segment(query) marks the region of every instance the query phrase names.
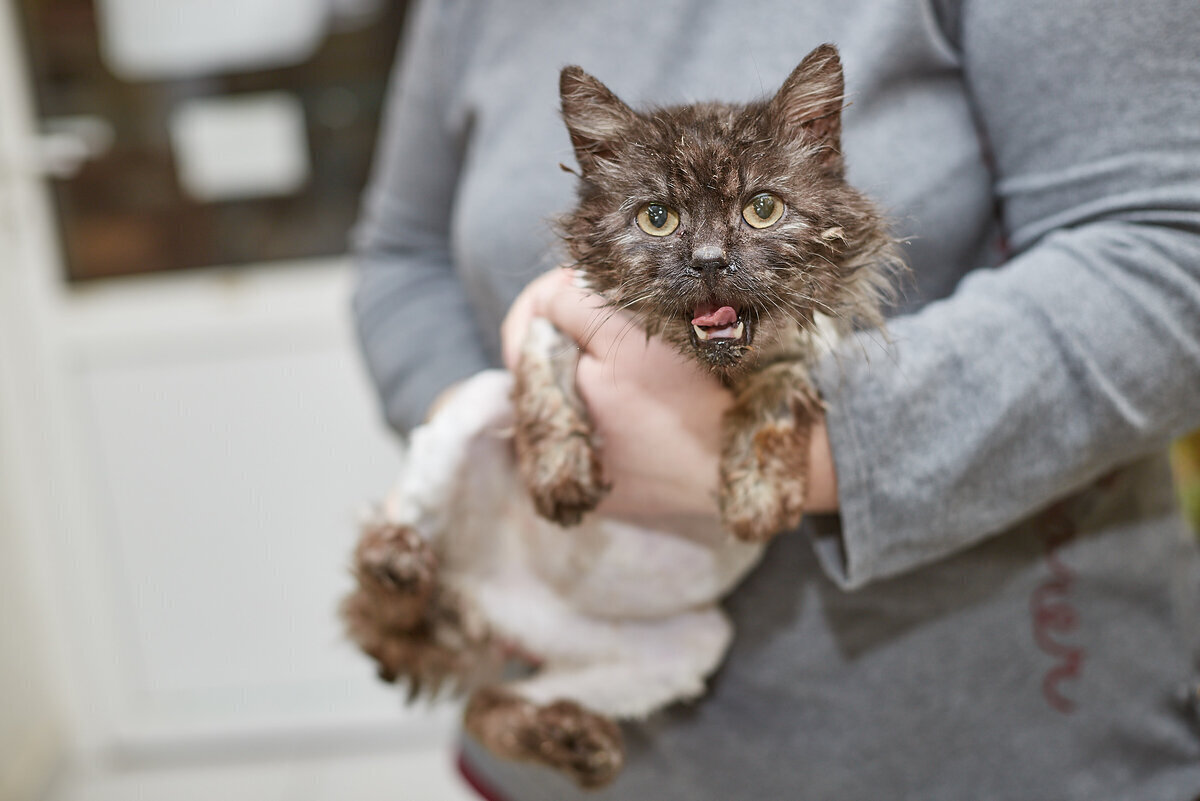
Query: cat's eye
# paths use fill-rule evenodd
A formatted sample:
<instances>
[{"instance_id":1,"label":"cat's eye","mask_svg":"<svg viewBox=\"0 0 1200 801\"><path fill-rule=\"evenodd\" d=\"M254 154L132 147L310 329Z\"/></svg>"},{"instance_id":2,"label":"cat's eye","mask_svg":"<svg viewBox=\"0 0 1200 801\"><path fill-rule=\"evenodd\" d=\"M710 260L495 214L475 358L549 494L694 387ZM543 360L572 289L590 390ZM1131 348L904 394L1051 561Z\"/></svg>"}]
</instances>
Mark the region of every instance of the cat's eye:
<instances>
[{"instance_id":1,"label":"cat's eye","mask_svg":"<svg viewBox=\"0 0 1200 801\"><path fill-rule=\"evenodd\" d=\"M784 202L774 194L764 192L754 196L742 210L742 215L746 222L753 227L759 229L766 228L776 223L782 216L784 209Z\"/></svg>"},{"instance_id":2,"label":"cat's eye","mask_svg":"<svg viewBox=\"0 0 1200 801\"><path fill-rule=\"evenodd\" d=\"M672 233L678 228L680 221L678 214L666 205L658 203L648 203L639 210L636 220L641 230L650 235L659 237L666 236Z\"/></svg>"}]
</instances>

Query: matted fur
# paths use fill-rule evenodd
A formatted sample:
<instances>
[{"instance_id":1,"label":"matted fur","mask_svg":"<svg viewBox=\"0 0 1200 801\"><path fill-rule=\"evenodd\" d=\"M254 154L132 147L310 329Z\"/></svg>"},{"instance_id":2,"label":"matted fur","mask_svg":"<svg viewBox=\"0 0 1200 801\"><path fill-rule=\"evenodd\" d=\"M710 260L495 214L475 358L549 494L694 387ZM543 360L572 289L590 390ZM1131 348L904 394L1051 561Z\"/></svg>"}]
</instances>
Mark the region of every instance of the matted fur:
<instances>
[{"instance_id":1,"label":"matted fur","mask_svg":"<svg viewBox=\"0 0 1200 801\"><path fill-rule=\"evenodd\" d=\"M438 581L438 558L434 547L413 528L374 518L365 525L354 554L353 572L357 588L342 602L341 611L348 633L360 648L376 661L378 676L385 682L406 681L410 701L423 693L435 697L445 688L451 691L471 688L498 672L505 655L488 628L454 591Z\"/></svg>"},{"instance_id":2,"label":"matted fur","mask_svg":"<svg viewBox=\"0 0 1200 801\"><path fill-rule=\"evenodd\" d=\"M585 407L574 391L574 375L580 353L572 342L545 321L534 320L522 349L520 369L516 370L513 394L517 425L513 435L518 465L527 490L540 514L563 525L577 525L585 512L592 510L609 490L594 443L594 431Z\"/></svg>"}]
</instances>

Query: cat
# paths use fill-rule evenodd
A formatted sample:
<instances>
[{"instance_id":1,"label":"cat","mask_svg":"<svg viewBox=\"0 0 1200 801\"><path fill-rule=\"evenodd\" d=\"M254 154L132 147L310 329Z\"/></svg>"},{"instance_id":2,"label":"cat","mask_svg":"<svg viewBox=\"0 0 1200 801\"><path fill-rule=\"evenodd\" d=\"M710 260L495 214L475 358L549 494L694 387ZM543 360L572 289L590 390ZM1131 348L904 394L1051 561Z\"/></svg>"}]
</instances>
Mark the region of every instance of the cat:
<instances>
[{"instance_id":1,"label":"cat","mask_svg":"<svg viewBox=\"0 0 1200 801\"><path fill-rule=\"evenodd\" d=\"M717 602L756 564L769 537L799 525L804 509L810 431L822 403L808 376L813 364L855 325L878 326L898 253L885 221L867 198L846 183L841 148L843 73L836 47L824 44L807 55L770 99L743 105L708 103L635 111L580 67L566 67L559 76L562 111L578 163L578 204L560 222L571 264L610 308L628 310L648 335L660 337L718 376L735 398L722 423L718 519L673 520L651 529L589 514L609 490L591 421L573 383L579 350L545 320L533 320L514 375L490 370L468 381L432 419L411 436L402 474L379 517L366 525L353 559L357 588L342 605L350 636L375 660L385 681L406 680L412 695L452 682L469 693L464 725L492 753L560 769L585 788L605 785L621 770L624 748L615 719L643 717L673 702L698 697L724 655L733 632ZM524 677L501 681L513 661L527 665Z\"/></svg>"}]
</instances>

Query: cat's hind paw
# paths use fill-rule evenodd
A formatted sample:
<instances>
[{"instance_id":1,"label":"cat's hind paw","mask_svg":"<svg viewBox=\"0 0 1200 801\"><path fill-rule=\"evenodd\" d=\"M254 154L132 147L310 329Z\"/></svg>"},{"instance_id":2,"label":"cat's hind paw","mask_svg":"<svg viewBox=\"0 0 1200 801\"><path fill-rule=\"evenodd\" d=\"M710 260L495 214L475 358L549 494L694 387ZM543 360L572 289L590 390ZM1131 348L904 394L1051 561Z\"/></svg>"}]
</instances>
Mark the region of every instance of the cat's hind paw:
<instances>
[{"instance_id":1,"label":"cat's hind paw","mask_svg":"<svg viewBox=\"0 0 1200 801\"><path fill-rule=\"evenodd\" d=\"M609 784L619 772L624 763L624 748L620 728L610 719L590 711L572 701L563 700L538 706L500 688L490 687L475 692L468 703L465 715L465 724L469 732L493 753L505 758L535 762L562 772L584 788L597 788Z\"/></svg>"},{"instance_id":2,"label":"cat's hind paw","mask_svg":"<svg viewBox=\"0 0 1200 801\"><path fill-rule=\"evenodd\" d=\"M372 598L377 616L390 627L399 630L411 630L422 621L436 585L437 573L437 559L432 547L419 533L410 527L380 522L365 525L354 554L353 571L361 590Z\"/></svg>"},{"instance_id":3,"label":"cat's hind paw","mask_svg":"<svg viewBox=\"0 0 1200 801\"><path fill-rule=\"evenodd\" d=\"M407 684L409 701L419 696L435 697L448 684L460 691L476 686L498 671L503 658L485 623L462 598L439 585L437 558L430 543L409 527L377 522L366 525L355 552L353 570L357 586L341 603L340 612L349 636L376 664L378 676L385 682Z\"/></svg>"},{"instance_id":4,"label":"cat's hind paw","mask_svg":"<svg viewBox=\"0 0 1200 801\"><path fill-rule=\"evenodd\" d=\"M407 684L409 701L424 693L436 696L447 679L456 679L464 674L462 656L443 646L432 637L430 629L424 625L402 629L389 626L386 619L387 611L379 608L371 595L360 588L343 600L340 610L350 638L375 662L377 675L383 682Z\"/></svg>"}]
</instances>

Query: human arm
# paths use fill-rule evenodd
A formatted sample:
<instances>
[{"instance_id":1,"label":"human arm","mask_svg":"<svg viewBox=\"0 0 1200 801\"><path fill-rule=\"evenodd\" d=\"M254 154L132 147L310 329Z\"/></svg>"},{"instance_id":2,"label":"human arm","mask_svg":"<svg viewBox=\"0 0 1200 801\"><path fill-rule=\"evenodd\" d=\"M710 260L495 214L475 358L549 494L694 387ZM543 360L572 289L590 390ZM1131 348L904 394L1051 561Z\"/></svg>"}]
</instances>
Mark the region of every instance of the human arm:
<instances>
[{"instance_id":1,"label":"human arm","mask_svg":"<svg viewBox=\"0 0 1200 801\"><path fill-rule=\"evenodd\" d=\"M995 161L995 187L1013 257L999 269L974 272L947 299L890 323L894 352L881 354L874 339L862 335L816 372L828 406L827 422L839 481L841 531L817 544L825 568L842 586L853 587L927 563L995 534L1125 462L1162 449L1171 438L1200 423L1200 104L1200 17L1186 0L1134 4L1077 0L1054 4L965 0L959 9L961 54L966 85Z\"/></svg>"},{"instance_id":2,"label":"human arm","mask_svg":"<svg viewBox=\"0 0 1200 801\"><path fill-rule=\"evenodd\" d=\"M826 423L831 449L818 445L809 471L836 480L840 530L818 536L817 549L828 575L847 589L918 567L994 535L1126 461L1160 450L1170 438L1200 423L1196 389L1200 383L1200 103L1190 102L1200 85L1200 59L1194 58L1200 20L1182 0L1128 5L1078 0L1047 6L1023 0L1007 4L967 3L959 8L964 83L995 157L996 183L1013 258L998 269L977 272L961 283L952 297L890 323L893 352L880 352L877 334L856 336L818 369L815 378L828 404ZM715 437L717 413L707 405L713 387L689 387L673 408L687 423L644 425L632 394L611 379L603 386L580 367L582 390L615 452L627 441L631 459L610 455L613 481L637 474L636 452L662 465L657 474L712 481L715 447L666 443L688 431ZM654 357L629 335L619 349L588 349L619 366L634 356L652 365ZM684 498L711 497L711 484L698 482ZM836 470L819 467L831 450ZM562 325L562 311L549 315Z\"/></svg>"},{"instance_id":3,"label":"human arm","mask_svg":"<svg viewBox=\"0 0 1200 801\"><path fill-rule=\"evenodd\" d=\"M455 118L450 103L459 43L452 33L455 26L454 8L423 2L409 21L402 58L393 77L385 120L363 214L352 241L357 274L354 313L362 349L389 424L403 432L420 423L435 399L452 384L488 366L464 291L452 265L450 242L450 224L463 148L464 126Z\"/></svg>"}]
</instances>

